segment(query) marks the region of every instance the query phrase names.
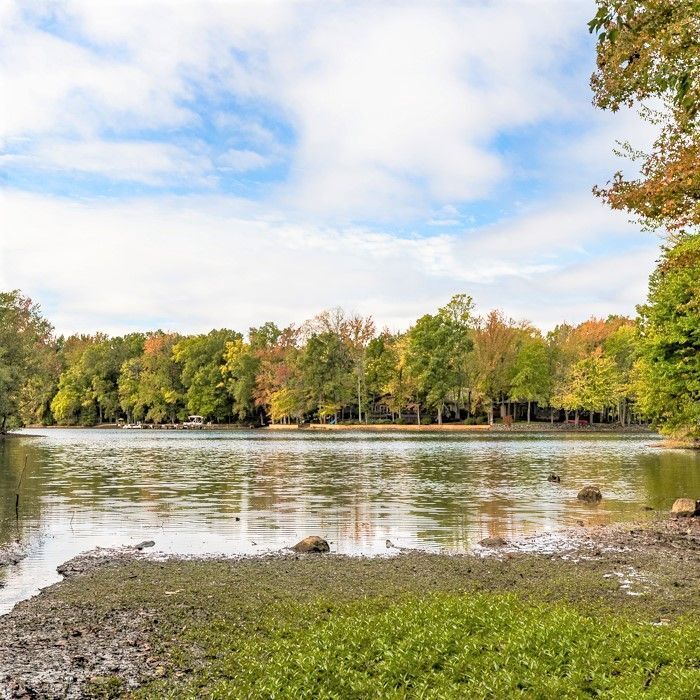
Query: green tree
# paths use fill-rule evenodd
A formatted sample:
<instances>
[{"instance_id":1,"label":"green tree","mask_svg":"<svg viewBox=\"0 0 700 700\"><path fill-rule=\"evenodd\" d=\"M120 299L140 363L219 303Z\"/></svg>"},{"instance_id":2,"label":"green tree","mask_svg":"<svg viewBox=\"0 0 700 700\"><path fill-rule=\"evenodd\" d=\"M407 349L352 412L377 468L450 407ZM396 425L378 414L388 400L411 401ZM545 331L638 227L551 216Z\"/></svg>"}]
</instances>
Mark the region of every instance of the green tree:
<instances>
[{"instance_id":1,"label":"green tree","mask_svg":"<svg viewBox=\"0 0 700 700\"><path fill-rule=\"evenodd\" d=\"M233 399L233 409L240 419L244 419L253 415L255 410L255 391L257 375L260 369L261 360L252 344L240 338L226 343L226 348L221 369L227 391Z\"/></svg>"},{"instance_id":2,"label":"green tree","mask_svg":"<svg viewBox=\"0 0 700 700\"><path fill-rule=\"evenodd\" d=\"M143 334L133 334L115 339L99 333L93 336L73 336L67 339L62 354L63 369L58 384L58 390L51 404L52 413L55 419L62 423L74 423L79 422L85 425L100 423L107 419L115 420L121 408L118 387L121 368L127 359L139 355L143 349Z\"/></svg>"},{"instance_id":3,"label":"green tree","mask_svg":"<svg viewBox=\"0 0 700 700\"><path fill-rule=\"evenodd\" d=\"M355 313L347 319L343 325L344 337L348 345L353 365L353 369L355 377L358 412L358 421L363 422L363 406L365 406L364 411L365 422L367 422L366 407L366 400L367 386L366 382L367 360L367 353L368 345L375 335L375 326L371 317L365 318Z\"/></svg>"},{"instance_id":4,"label":"green tree","mask_svg":"<svg viewBox=\"0 0 700 700\"><path fill-rule=\"evenodd\" d=\"M415 386L417 404L423 403L437 412L438 424L442 423L445 406L449 400L456 383L452 360L452 329L444 316L426 314L417 320L414 326L407 332L406 367L410 379Z\"/></svg>"},{"instance_id":5,"label":"green tree","mask_svg":"<svg viewBox=\"0 0 700 700\"><path fill-rule=\"evenodd\" d=\"M299 357L300 380L305 392L308 408L317 412L320 418L325 421L331 415L337 420L342 409L351 402L354 391L354 363L348 347L339 333L329 330L313 333L308 339Z\"/></svg>"},{"instance_id":6,"label":"green tree","mask_svg":"<svg viewBox=\"0 0 700 700\"><path fill-rule=\"evenodd\" d=\"M182 338L177 334L158 331L146 337L143 351L138 368L137 399L138 404L146 408L145 419L160 423L167 418L174 423L178 414L183 416L184 400L184 388L180 379L181 368L175 360L173 349Z\"/></svg>"},{"instance_id":7,"label":"green tree","mask_svg":"<svg viewBox=\"0 0 700 700\"><path fill-rule=\"evenodd\" d=\"M118 394L121 408L125 413L129 423L142 420L145 418L147 408L143 401L143 395L141 391L140 379L143 369L143 358L141 354L140 356L130 358L123 363L120 370L118 389Z\"/></svg>"},{"instance_id":8,"label":"green tree","mask_svg":"<svg viewBox=\"0 0 700 700\"><path fill-rule=\"evenodd\" d=\"M533 401L544 404L550 399L552 381L551 369L547 344L539 333L532 333L524 339L516 354L513 370L514 374L510 389L511 400L527 402L527 422L531 422L531 405Z\"/></svg>"},{"instance_id":9,"label":"green tree","mask_svg":"<svg viewBox=\"0 0 700 700\"><path fill-rule=\"evenodd\" d=\"M572 368L564 393L560 400L564 407L570 410L589 412L592 424L595 412L602 412L606 408L617 404L621 392L618 373L613 360L603 354L602 348L598 348L587 357L576 362Z\"/></svg>"},{"instance_id":10,"label":"green tree","mask_svg":"<svg viewBox=\"0 0 700 700\"><path fill-rule=\"evenodd\" d=\"M631 408L634 402L634 369L639 353L639 340L638 331L635 323L631 321L617 328L602 344L604 353L613 360L618 377L618 384L620 392L617 413L620 424L624 426L631 420Z\"/></svg>"},{"instance_id":11,"label":"green tree","mask_svg":"<svg viewBox=\"0 0 700 700\"><path fill-rule=\"evenodd\" d=\"M226 390L221 371L224 361L224 355L227 343L239 340L242 336L237 332L227 329L213 330L208 333L185 338L176 344L173 350L174 359L182 366L181 380L186 390L186 405L188 410L195 414L221 421L225 420L233 414L233 400Z\"/></svg>"},{"instance_id":12,"label":"green tree","mask_svg":"<svg viewBox=\"0 0 700 700\"><path fill-rule=\"evenodd\" d=\"M470 397L476 377L474 355L474 327L476 320L473 314L473 301L471 297L462 293L453 296L446 306L439 309L439 315L448 328L447 343L449 347L450 359L450 368L454 384L452 393L455 404L455 414L459 419L461 407L466 403L469 411Z\"/></svg>"},{"instance_id":13,"label":"green tree","mask_svg":"<svg viewBox=\"0 0 700 700\"><path fill-rule=\"evenodd\" d=\"M46 353L50 351L53 342L52 327L41 315L39 307L16 290L11 292L0 293L0 434L4 433L9 425L20 424L22 420L21 413L22 405L27 396L26 392L32 389L32 380L37 378L45 368Z\"/></svg>"},{"instance_id":14,"label":"green tree","mask_svg":"<svg viewBox=\"0 0 700 700\"><path fill-rule=\"evenodd\" d=\"M648 303L637 308L640 315L641 361L637 368L637 374L643 381L637 382L640 405L644 413L652 418L664 433L683 439L700 439L700 234L687 238L672 248L664 248L660 264L650 277Z\"/></svg>"}]
</instances>

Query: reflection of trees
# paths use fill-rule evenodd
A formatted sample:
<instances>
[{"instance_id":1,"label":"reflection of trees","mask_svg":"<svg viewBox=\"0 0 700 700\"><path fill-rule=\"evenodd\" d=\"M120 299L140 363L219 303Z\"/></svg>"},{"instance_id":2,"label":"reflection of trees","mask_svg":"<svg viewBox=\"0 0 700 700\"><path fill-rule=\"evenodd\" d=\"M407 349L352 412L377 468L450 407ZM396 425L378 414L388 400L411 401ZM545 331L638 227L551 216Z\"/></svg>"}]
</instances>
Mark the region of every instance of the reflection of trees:
<instances>
[{"instance_id":1,"label":"reflection of trees","mask_svg":"<svg viewBox=\"0 0 700 700\"><path fill-rule=\"evenodd\" d=\"M688 450L668 450L660 448L641 455L639 461L639 467L646 493L648 505L658 509L669 509L676 498L685 496L696 497L700 492L700 452Z\"/></svg>"},{"instance_id":2,"label":"reflection of trees","mask_svg":"<svg viewBox=\"0 0 700 700\"><path fill-rule=\"evenodd\" d=\"M0 544L18 537L14 514L14 494L26 455L29 465L22 485L19 531L23 538L44 519L76 512L89 520L97 511L153 515L184 530L196 522L225 523L242 514L261 536L276 540L271 531L310 530L318 528L359 549L382 546L385 536L409 546L434 546L460 550L486 536L511 538L582 517L588 522L637 515L642 504L666 508L676 496L700 494L700 457L697 453L643 449L638 442L588 440L501 438L487 439L314 437L297 439L245 437L236 439L113 437L95 432L74 439L9 439L0 445ZM594 509L575 501L577 486L596 482L604 490L604 502ZM562 487L545 483L550 470L562 474Z\"/></svg>"},{"instance_id":3,"label":"reflection of trees","mask_svg":"<svg viewBox=\"0 0 700 700\"><path fill-rule=\"evenodd\" d=\"M31 440L12 438L0 439L0 545L9 543L17 539L23 540L27 538L32 525L40 521L42 508L41 491L41 481L36 477L38 465L35 452L32 448ZM16 518L15 505L19 485L19 519Z\"/></svg>"}]
</instances>

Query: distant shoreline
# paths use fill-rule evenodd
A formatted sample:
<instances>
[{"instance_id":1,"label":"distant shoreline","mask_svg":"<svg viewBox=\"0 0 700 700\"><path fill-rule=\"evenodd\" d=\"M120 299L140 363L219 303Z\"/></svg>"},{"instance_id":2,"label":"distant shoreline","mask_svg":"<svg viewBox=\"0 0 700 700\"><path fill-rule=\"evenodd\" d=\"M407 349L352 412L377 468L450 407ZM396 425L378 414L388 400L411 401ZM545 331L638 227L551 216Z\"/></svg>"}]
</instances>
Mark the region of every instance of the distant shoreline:
<instances>
[{"instance_id":1,"label":"distant shoreline","mask_svg":"<svg viewBox=\"0 0 700 700\"><path fill-rule=\"evenodd\" d=\"M523 422L507 426L500 424L468 425L457 423L419 425L411 424L407 425L397 424L314 424L292 425L274 424L268 425L263 429L272 431L353 432L460 432L533 433L547 432L586 433L655 434L649 428L642 426L625 427L610 425L578 426L557 423L553 425L548 422L534 423L527 423Z\"/></svg>"},{"instance_id":2,"label":"distant shoreline","mask_svg":"<svg viewBox=\"0 0 700 700\"><path fill-rule=\"evenodd\" d=\"M570 424L543 422L518 422L509 426L498 423L494 424L467 425L463 423L423 424L372 423L368 424L326 424L316 423L294 424L271 424L266 426L231 424L212 424L191 432L206 431L236 431L251 430L267 432L361 432L384 433L495 433L503 434L516 433L615 434L642 434L656 437L659 435L647 426L636 425L623 427L611 424L577 425ZM43 425L24 426L32 430L103 430L120 428L116 423L105 423L93 426ZM700 447L700 443L691 444L669 439L661 441L659 446L674 448L686 447L691 448ZM144 425L143 430L168 431L176 430L180 432L183 428ZM8 436L22 437L24 433L8 432Z\"/></svg>"}]
</instances>

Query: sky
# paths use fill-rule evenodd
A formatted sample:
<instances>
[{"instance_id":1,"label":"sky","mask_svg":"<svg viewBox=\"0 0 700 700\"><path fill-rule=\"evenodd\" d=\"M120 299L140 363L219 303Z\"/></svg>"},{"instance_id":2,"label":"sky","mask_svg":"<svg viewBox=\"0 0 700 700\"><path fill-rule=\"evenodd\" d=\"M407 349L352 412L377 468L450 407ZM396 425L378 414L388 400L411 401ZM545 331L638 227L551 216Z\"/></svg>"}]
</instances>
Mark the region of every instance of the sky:
<instances>
[{"instance_id":1,"label":"sky","mask_svg":"<svg viewBox=\"0 0 700 700\"><path fill-rule=\"evenodd\" d=\"M226 326L241 331L269 320L286 326L332 306L373 316L377 325L399 330L463 292L472 296L480 314L494 308L547 329L562 321L579 322L593 315L630 314L645 297L648 276L658 255L659 240L598 201L590 191L620 168L632 173L634 167L613 155L617 139L644 146L653 136L634 112L608 114L592 108L589 81L596 51L585 24L595 12L593 0L454 2L328 2L84 1L68 2L0 0L0 289L20 289L38 303L60 333L105 331L114 334L152 328L193 333Z\"/></svg>"}]
</instances>

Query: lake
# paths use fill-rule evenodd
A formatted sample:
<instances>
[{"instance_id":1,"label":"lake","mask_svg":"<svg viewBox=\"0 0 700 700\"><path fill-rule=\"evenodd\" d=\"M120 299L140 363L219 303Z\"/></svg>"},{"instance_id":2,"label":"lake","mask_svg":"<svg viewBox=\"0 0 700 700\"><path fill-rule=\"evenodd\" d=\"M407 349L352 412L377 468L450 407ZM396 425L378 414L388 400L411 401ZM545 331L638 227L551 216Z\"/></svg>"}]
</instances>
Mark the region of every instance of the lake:
<instances>
[{"instance_id":1,"label":"lake","mask_svg":"<svg viewBox=\"0 0 700 700\"><path fill-rule=\"evenodd\" d=\"M329 540L332 551L353 554L387 554L387 539L396 545L435 551L466 551L486 535L510 538L552 531L583 521L588 524L639 519L645 506L667 511L676 497L700 494L700 453L653 448L656 436L573 433L482 433L478 434L221 431L200 432L48 429L23 431L29 437L0 441L0 546L18 539L28 547L28 557L15 566L0 568L0 613L58 579L56 565L93 547L126 545L154 539L156 552L189 554L216 553L262 553L288 546L311 533ZM586 484L599 485L605 498L598 506L577 502L577 491ZM561 475L561 485L546 482L550 471ZM19 483L19 519L14 513Z\"/></svg>"}]
</instances>

